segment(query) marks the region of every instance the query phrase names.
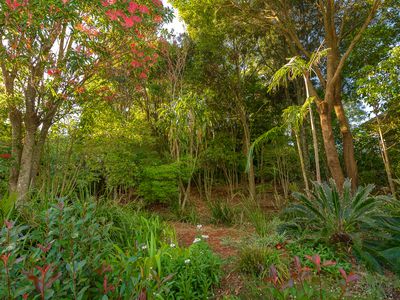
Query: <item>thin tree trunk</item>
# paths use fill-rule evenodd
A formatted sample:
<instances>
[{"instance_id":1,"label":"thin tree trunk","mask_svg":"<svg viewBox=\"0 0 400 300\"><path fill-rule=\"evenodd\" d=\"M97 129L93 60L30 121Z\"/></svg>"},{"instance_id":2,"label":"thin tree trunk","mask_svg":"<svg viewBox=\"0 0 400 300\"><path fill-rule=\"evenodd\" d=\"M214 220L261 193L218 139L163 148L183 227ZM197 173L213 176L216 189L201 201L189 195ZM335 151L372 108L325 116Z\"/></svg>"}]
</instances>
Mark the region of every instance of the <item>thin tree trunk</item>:
<instances>
[{"instance_id":1,"label":"thin tree trunk","mask_svg":"<svg viewBox=\"0 0 400 300\"><path fill-rule=\"evenodd\" d=\"M304 180L305 188L307 195L309 195L309 186L308 179L304 162L302 149L299 135L296 131L295 133L295 137L299 155L301 168L302 172L303 180Z\"/></svg>"},{"instance_id":2,"label":"thin tree trunk","mask_svg":"<svg viewBox=\"0 0 400 300\"><path fill-rule=\"evenodd\" d=\"M321 183L321 182L320 161L319 156L318 142L316 129L314 119L312 108L312 106L310 103L309 111L311 128L313 141L314 155L316 172L316 176L317 182ZM307 79L308 78L304 77L306 92L307 99L311 98L310 97L310 96Z\"/></svg>"},{"instance_id":3,"label":"thin tree trunk","mask_svg":"<svg viewBox=\"0 0 400 300\"><path fill-rule=\"evenodd\" d=\"M22 115L20 111L14 108L10 112L9 117L12 129L12 160L13 158L11 169L10 167L9 189L11 193L15 193L17 189L18 179L22 153Z\"/></svg>"},{"instance_id":4,"label":"thin tree trunk","mask_svg":"<svg viewBox=\"0 0 400 300\"><path fill-rule=\"evenodd\" d=\"M244 109L241 109L240 115L241 113L241 119L244 132L244 153L245 157L248 157L250 150L251 145L250 140L250 131L249 126L247 121L247 117L244 111ZM248 181L250 197L253 199L255 198L256 194L255 176L254 165L253 161L251 158L248 174Z\"/></svg>"},{"instance_id":5,"label":"thin tree trunk","mask_svg":"<svg viewBox=\"0 0 400 300\"><path fill-rule=\"evenodd\" d=\"M378 115L376 113L376 117L378 126L378 130L380 141L382 152L382 156L385 168L391 193L395 198L396 192L395 185L393 179L391 170L391 166L389 157L386 144L381 127L380 119Z\"/></svg>"},{"instance_id":6,"label":"thin tree trunk","mask_svg":"<svg viewBox=\"0 0 400 300\"><path fill-rule=\"evenodd\" d=\"M31 179L30 186L33 187L35 186L35 182L37 175L39 171L39 167L41 155L48 133L49 130L51 126L51 119L50 119L45 122L44 122L40 131L39 137L36 143L35 149L34 150L31 173Z\"/></svg>"},{"instance_id":7,"label":"thin tree trunk","mask_svg":"<svg viewBox=\"0 0 400 300\"><path fill-rule=\"evenodd\" d=\"M27 200L27 196L29 191L31 176L33 157L35 149L35 131L31 130L26 132L25 138L25 142L23 147L19 174L18 178L18 182L16 191L18 195L17 201L22 202Z\"/></svg>"}]
</instances>

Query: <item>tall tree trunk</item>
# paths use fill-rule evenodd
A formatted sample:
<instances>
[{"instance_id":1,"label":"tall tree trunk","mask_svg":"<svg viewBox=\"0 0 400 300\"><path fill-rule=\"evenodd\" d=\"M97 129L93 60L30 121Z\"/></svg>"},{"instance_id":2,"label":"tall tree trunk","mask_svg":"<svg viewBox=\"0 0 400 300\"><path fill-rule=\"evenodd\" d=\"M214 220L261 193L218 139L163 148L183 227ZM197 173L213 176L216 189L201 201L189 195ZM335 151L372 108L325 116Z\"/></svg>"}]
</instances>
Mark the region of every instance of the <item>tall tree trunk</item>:
<instances>
[{"instance_id":1,"label":"tall tree trunk","mask_svg":"<svg viewBox=\"0 0 400 300\"><path fill-rule=\"evenodd\" d=\"M355 189L358 184L358 172L357 163L355 157L354 148L353 137L349 123L344 110L343 104L341 98L341 83L339 82L335 89L334 108L339 124L342 137L343 147L343 155L346 172L347 177L351 179L352 183L352 188Z\"/></svg>"},{"instance_id":2,"label":"tall tree trunk","mask_svg":"<svg viewBox=\"0 0 400 300\"><path fill-rule=\"evenodd\" d=\"M36 142L32 160L31 178L30 187L35 187L35 183L39 169L40 160L44 145L46 141L47 135L52 123L52 117L43 122L41 130L38 138Z\"/></svg>"},{"instance_id":3,"label":"tall tree trunk","mask_svg":"<svg viewBox=\"0 0 400 300\"><path fill-rule=\"evenodd\" d=\"M11 193L15 193L17 189L20 165L22 153L22 115L20 111L16 108L12 108L9 114L10 121L12 130L12 160L13 158L11 169L10 167L9 189Z\"/></svg>"},{"instance_id":4,"label":"tall tree trunk","mask_svg":"<svg viewBox=\"0 0 400 300\"><path fill-rule=\"evenodd\" d=\"M396 192L395 185L393 179L391 170L391 166L389 157L386 144L382 130L381 125L380 119L377 113L376 112L376 117L378 125L378 132L380 140L380 144L382 152L382 157L385 168L386 174L387 174L388 182L390 189L391 192L394 197L396 196Z\"/></svg>"},{"instance_id":5,"label":"tall tree trunk","mask_svg":"<svg viewBox=\"0 0 400 300\"><path fill-rule=\"evenodd\" d=\"M328 166L332 177L335 181L339 189L341 189L345 180L342 168L340 164L339 156L337 150L333 133L332 124L331 109L326 101L319 101L318 105L321 127L324 145L327 161Z\"/></svg>"},{"instance_id":6,"label":"tall tree trunk","mask_svg":"<svg viewBox=\"0 0 400 300\"><path fill-rule=\"evenodd\" d=\"M299 134L296 131L295 133L295 137L298 150L298 151L300 162L302 173L303 178L307 195L310 195L308 179L306 170L303 157L303 153L300 140Z\"/></svg>"},{"instance_id":7,"label":"tall tree trunk","mask_svg":"<svg viewBox=\"0 0 400 300\"><path fill-rule=\"evenodd\" d=\"M250 130L247 118L247 116L243 108L240 111L240 117L242 124L244 132L244 146L243 144L244 154L246 158L247 158L249 154L251 145ZM250 163L248 173L248 179L249 193L251 198L254 199L256 195L255 175L254 164L252 159L250 159Z\"/></svg>"},{"instance_id":8,"label":"tall tree trunk","mask_svg":"<svg viewBox=\"0 0 400 300\"><path fill-rule=\"evenodd\" d=\"M30 185L32 168L34 152L35 152L35 136L36 130L27 130L24 141L25 140L22 152L18 182L16 191L18 195L17 202L26 201L29 190Z\"/></svg>"},{"instance_id":9,"label":"tall tree trunk","mask_svg":"<svg viewBox=\"0 0 400 300\"><path fill-rule=\"evenodd\" d=\"M320 161L319 156L318 140L317 135L317 134L312 108L312 104L310 104L309 111L310 122L312 134L313 141L314 155L315 164L316 172L316 176L317 182L321 183ZM306 92L307 101L310 97L310 94L308 84L307 77L304 77L304 80Z\"/></svg>"}]
</instances>

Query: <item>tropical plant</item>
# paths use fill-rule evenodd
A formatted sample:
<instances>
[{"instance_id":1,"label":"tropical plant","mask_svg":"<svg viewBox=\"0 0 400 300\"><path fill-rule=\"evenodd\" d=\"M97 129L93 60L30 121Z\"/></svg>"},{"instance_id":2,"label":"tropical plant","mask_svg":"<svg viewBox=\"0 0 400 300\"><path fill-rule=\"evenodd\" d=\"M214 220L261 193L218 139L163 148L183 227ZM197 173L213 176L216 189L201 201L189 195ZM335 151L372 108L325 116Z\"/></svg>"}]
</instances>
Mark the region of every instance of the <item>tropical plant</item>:
<instances>
[{"instance_id":1,"label":"tropical plant","mask_svg":"<svg viewBox=\"0 0 400 300\"><path fill-rule=\"evenodd\" d=\"M356 235L363 231L364 229L373 227L376 222L376 218L382 214L382 205L384 201L383 197L372 196L373 185L358 188L354 193L351 190L351 184L350 180L346 180L343 186L343 192L341 192L334 181L330 179L329 183L314 183L314 188L310 197L301 193L295 192L293 195L297 202L291 204L286 211L293 218L292 223L302 229L318 235L318 237L327 239L332 242L342 242L351 244Z\"/></svg>"},{"instance_id":2,"label":"tropical plant","mask_svg":"<svg viewBox=\"0 0 400 300\"><path fill-rule=\"evenodd\" d=\"M305 103L309 101L313 101L313 98L310 98L310 77L314 71L315 72L313 68L319 64L322 58L326 56L328 52L328 48L324 50L320 51L319 50L311 55L310 60L307 62L299 57L295 57L291 58L287 64L286 64L276 72L272 78L270 83L269 90L270 91L278 86L283 82L286 83L287 79L294 80L301 76L304 81L305 88L306 92L306 96ZM311 103L308 106L312 136L313 140L314 154L316 173L317 182L321 182L320 164L319 157L319 152L317 134Z\"/></svg>"},{"instance_id":3,"label":"tropical plant","mask_svg":"<svg viewBox=\"0 0 400 300\"><path fill-rule=\"evenodd\" d=\"M302 193L293 193L297 201L287 208L286 213L291 219L285 227L303 231L304 237L320 240L334 244L348 252L354 254L359 258L370 268L376 271L382 271L384 265L396 272L400 272L400 249L399 245L400 239L400 217L391 199L387 197L370 195L374 186L359 187L353 194L350 181L346 179L341 193L332 179L329 183L314 183L314 188L311 199Z\"/></svg>"},{"instance_id":4,"label":"tropical plant","mask_svg":"<svg viewBox=\"0 0 400 300\"><path fill-rule=\"evenodd\" d=\"M32 216L19 215L18 222L6 221L0 230L0 299L28 298L47 299L110 299L141 299L163 294L167 299L175 299L181 295L191 295L187 299L204 299L211 295L213 286L219 282L220 262L205 242L200 240L189 248L181 248L177 246L173 231L156 217L150 217L128 209L124 212L122 208L108 206L102 207L91 201L77 201L72 202L60 201L46 209L37 211Z\"/></svg>"},{"instance_id":5,"label":"tropical plant","mask_svg":"<svg viewBox=\"0 0 400 300\"><path fill-rule=\"evenodd\" d=\"M293 266L291 270L289 280L282 281L282 276L274 265L270 265L268 281L270 282L269 293L269 299L277 299L281 300L292 299L340 299L338 300L344 299L346 293L351 283L359 280L360 276L352 272L348 273L339 267L339 272L342 278L337 287L336 286L327 288L327 282L324 282L323 273L327 267L335 266L337 262L329 260L323 261L317 253L313 255L304 257L311 263L311 267L303 266L299 257L295 256Z\"/></svg>"}]
</instances>

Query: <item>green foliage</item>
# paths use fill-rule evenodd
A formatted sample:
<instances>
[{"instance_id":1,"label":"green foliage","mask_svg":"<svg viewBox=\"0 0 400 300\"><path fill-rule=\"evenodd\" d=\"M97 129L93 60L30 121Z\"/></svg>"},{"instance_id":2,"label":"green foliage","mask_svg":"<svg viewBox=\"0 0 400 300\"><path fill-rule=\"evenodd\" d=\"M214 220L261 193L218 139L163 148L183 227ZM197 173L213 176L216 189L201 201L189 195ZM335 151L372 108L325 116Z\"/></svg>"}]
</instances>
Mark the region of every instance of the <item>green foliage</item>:
<instances>
[{"instance_id":1,"label":"green foliage","mask_svg":"<svg viewBox=\"0 0 400 300\"><path fill-rule=\"evenodd\" d=\"M167 203L174 204L178 199L179 195L178 180L180 172L179 164L175 163L153 166L145 167L141 176L141 181L139 185L139 194L142 196L146 203L158 202L161 203Z\"/></svg>"},{"instance_id":2,"label":"green foliage","mask_svg":"<svg viewBox=\"0 0 400 300\"><path fill-rule=\"evenodd\" d=\"M262 247L255 245L247 245L240 249L238 255L236 263L236 268L240 271L244 273L256 276L263 278L268 276L270 266L273 265L278 269L280 274L282 274L282 280L288 278L289 274L289 269L284 255L282 251L276 250L273 248L266 247Z\"/></svg>"},{"instance_id":3,"label":"green foliage","mask_svg":"<svg viewBox=\"0 0 400 300\"><path fill-rule=\"evenodd\" d=\"M308 256L312 256L316 253L320 254L321 260L328 261L334 261L337 263L333 266L329 266L325 268L326 272L334 275L338 274L338 270L339 268L343 269L347 272L351 271L352 265L348 260L348 258L345 253L341 253L339 252L329 244L317 243L313 241L308 241L298 240L300 241L291 242L285 246L285 247L293 258L295 256L299 257L301 263L309 267L312 267L312 263L304 257Z\"/></svg>"},{"instance_id":4,"label":"green foliage","mask_svg":"<svg viewBox=\"0 0 400 300\"><path fill-rule=\"evenodd\" d=\"M6 195L1 199L0 200L0 224L3 224L5 220L9 218L12 213L15 206L16 200L16 195L14 194L10 194L12 195Z\"/></svg>"},{"instance_id":5,"label":"green foliage","mask_svg":"<svg viewBox=\"0 0 400 300\"><path fill-rule=\"evenodd\" d=\"M211 212L211 221L215 224L219 224L230 225L234 224L236 215L236 213L234 209L230 203L225 199L217 199L208 202L208 205Z\"/></svg>"},{"instance_id":6,"label":"green foliage","mask_svg":"<svg viewBox=\"0 0 400 300\"><path fill-rule=\"evenodd\" d=\"M21 223L26 219L27 225L21 225L7 220L1 229L0 240L2 265L0 269L1 277L0 298L37 297L41 299L64 299L70 297L77 299L112 298L129 299L147 296L151 299L157 294L176 299L173 293L191 295L191 299L203 299L211 295L212 287L218 283L220 262L204 242L191 246L188 250L176 246L173 232L157 218L144 216L129 209L125 211L114 206L97 206L92 202L75 201L71 203L61 201L46 210L36 210L28 219L23 214L19 219ZM181 288L186 284L185 291Z\"/></svg>"},{"instance_id":7,"label":"green foliage","mask_svg":"<svg viewBox=\"0 0 400 300\"><path fill-rule=\"evenodd\" d=\"M339 242L350 243L355 236L353 235L360 232L367 225L371 226L374 222L374 218L380 215L383 202L383 198L371 196L371 192L374 186L361 187L353 194L351 191L351 183L347 179L343 187L343 192L339 191L334 181L332 179L329 184L325 183L319 184L314 182L314 188L312 192L312 199L301 193L293 193L297 201L288 208L287 212L290 216L293 223L300 228L305 229L332 242Z\"/></svg>"},{"instance_id":8,"label":"green foliage","mask_svg":"<svg viewBox=\"0 0 400 300\"><path fill-rule=\"evenodd\" d=\"M289 207L286 212L291 220L290 223L303 232L307 238L312 238L330 243L337 244L339 248L343 247L350 249L372 269L380 271L382 263L398 273L400 265L398 244L400 235L399 216L393 211L387 210L391 205L391 199L370 195L374 186L360 187L352 194L350 182L346 180L341 193L332 180L329 184L315 184L311 199L301 193L294 193L294 197L299 201Z\"/></svg>"},{"instance_id":9,"label":"green foliage","mask_svg":"<svg viewBox=\"0 0 400 300\"><path fill-rule=\"evenodd\" d=\"M165 271L173 276L171 281L167 283L164 292L165 299L205 299L214 295L211 293L212 287L218 284L221 276L220 269L221 262L219 258L213 254L209 247L203 240L192 245L187 249L176 251L165 254L165 259L166 263L165 267Z\"/></svg>"}]
</instances>

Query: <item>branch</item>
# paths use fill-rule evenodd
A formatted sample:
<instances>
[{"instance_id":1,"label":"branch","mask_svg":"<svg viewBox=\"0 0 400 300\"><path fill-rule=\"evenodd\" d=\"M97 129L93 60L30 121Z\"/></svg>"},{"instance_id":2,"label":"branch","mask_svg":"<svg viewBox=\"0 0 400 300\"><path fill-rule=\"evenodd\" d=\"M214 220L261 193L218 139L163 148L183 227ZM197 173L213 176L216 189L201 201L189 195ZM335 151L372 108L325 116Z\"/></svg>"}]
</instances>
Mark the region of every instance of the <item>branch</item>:
<instances>
[{"instance_id":1,"label":"branch","mask_svg":"<svg viewBox=\"0 0 400 300\"><path fill-rule=\"evenodd\" d=\"M367 18L361 28L357 34L353 39L344 55L342 57L338 65L332 80L333 85L339 78L342 70L347 59L354 48L358 42L361 38L363 33L364 33L371 21L375 15L381 3L381 0L374 0L371 10Z\"/></svg>"}]
</instances>

